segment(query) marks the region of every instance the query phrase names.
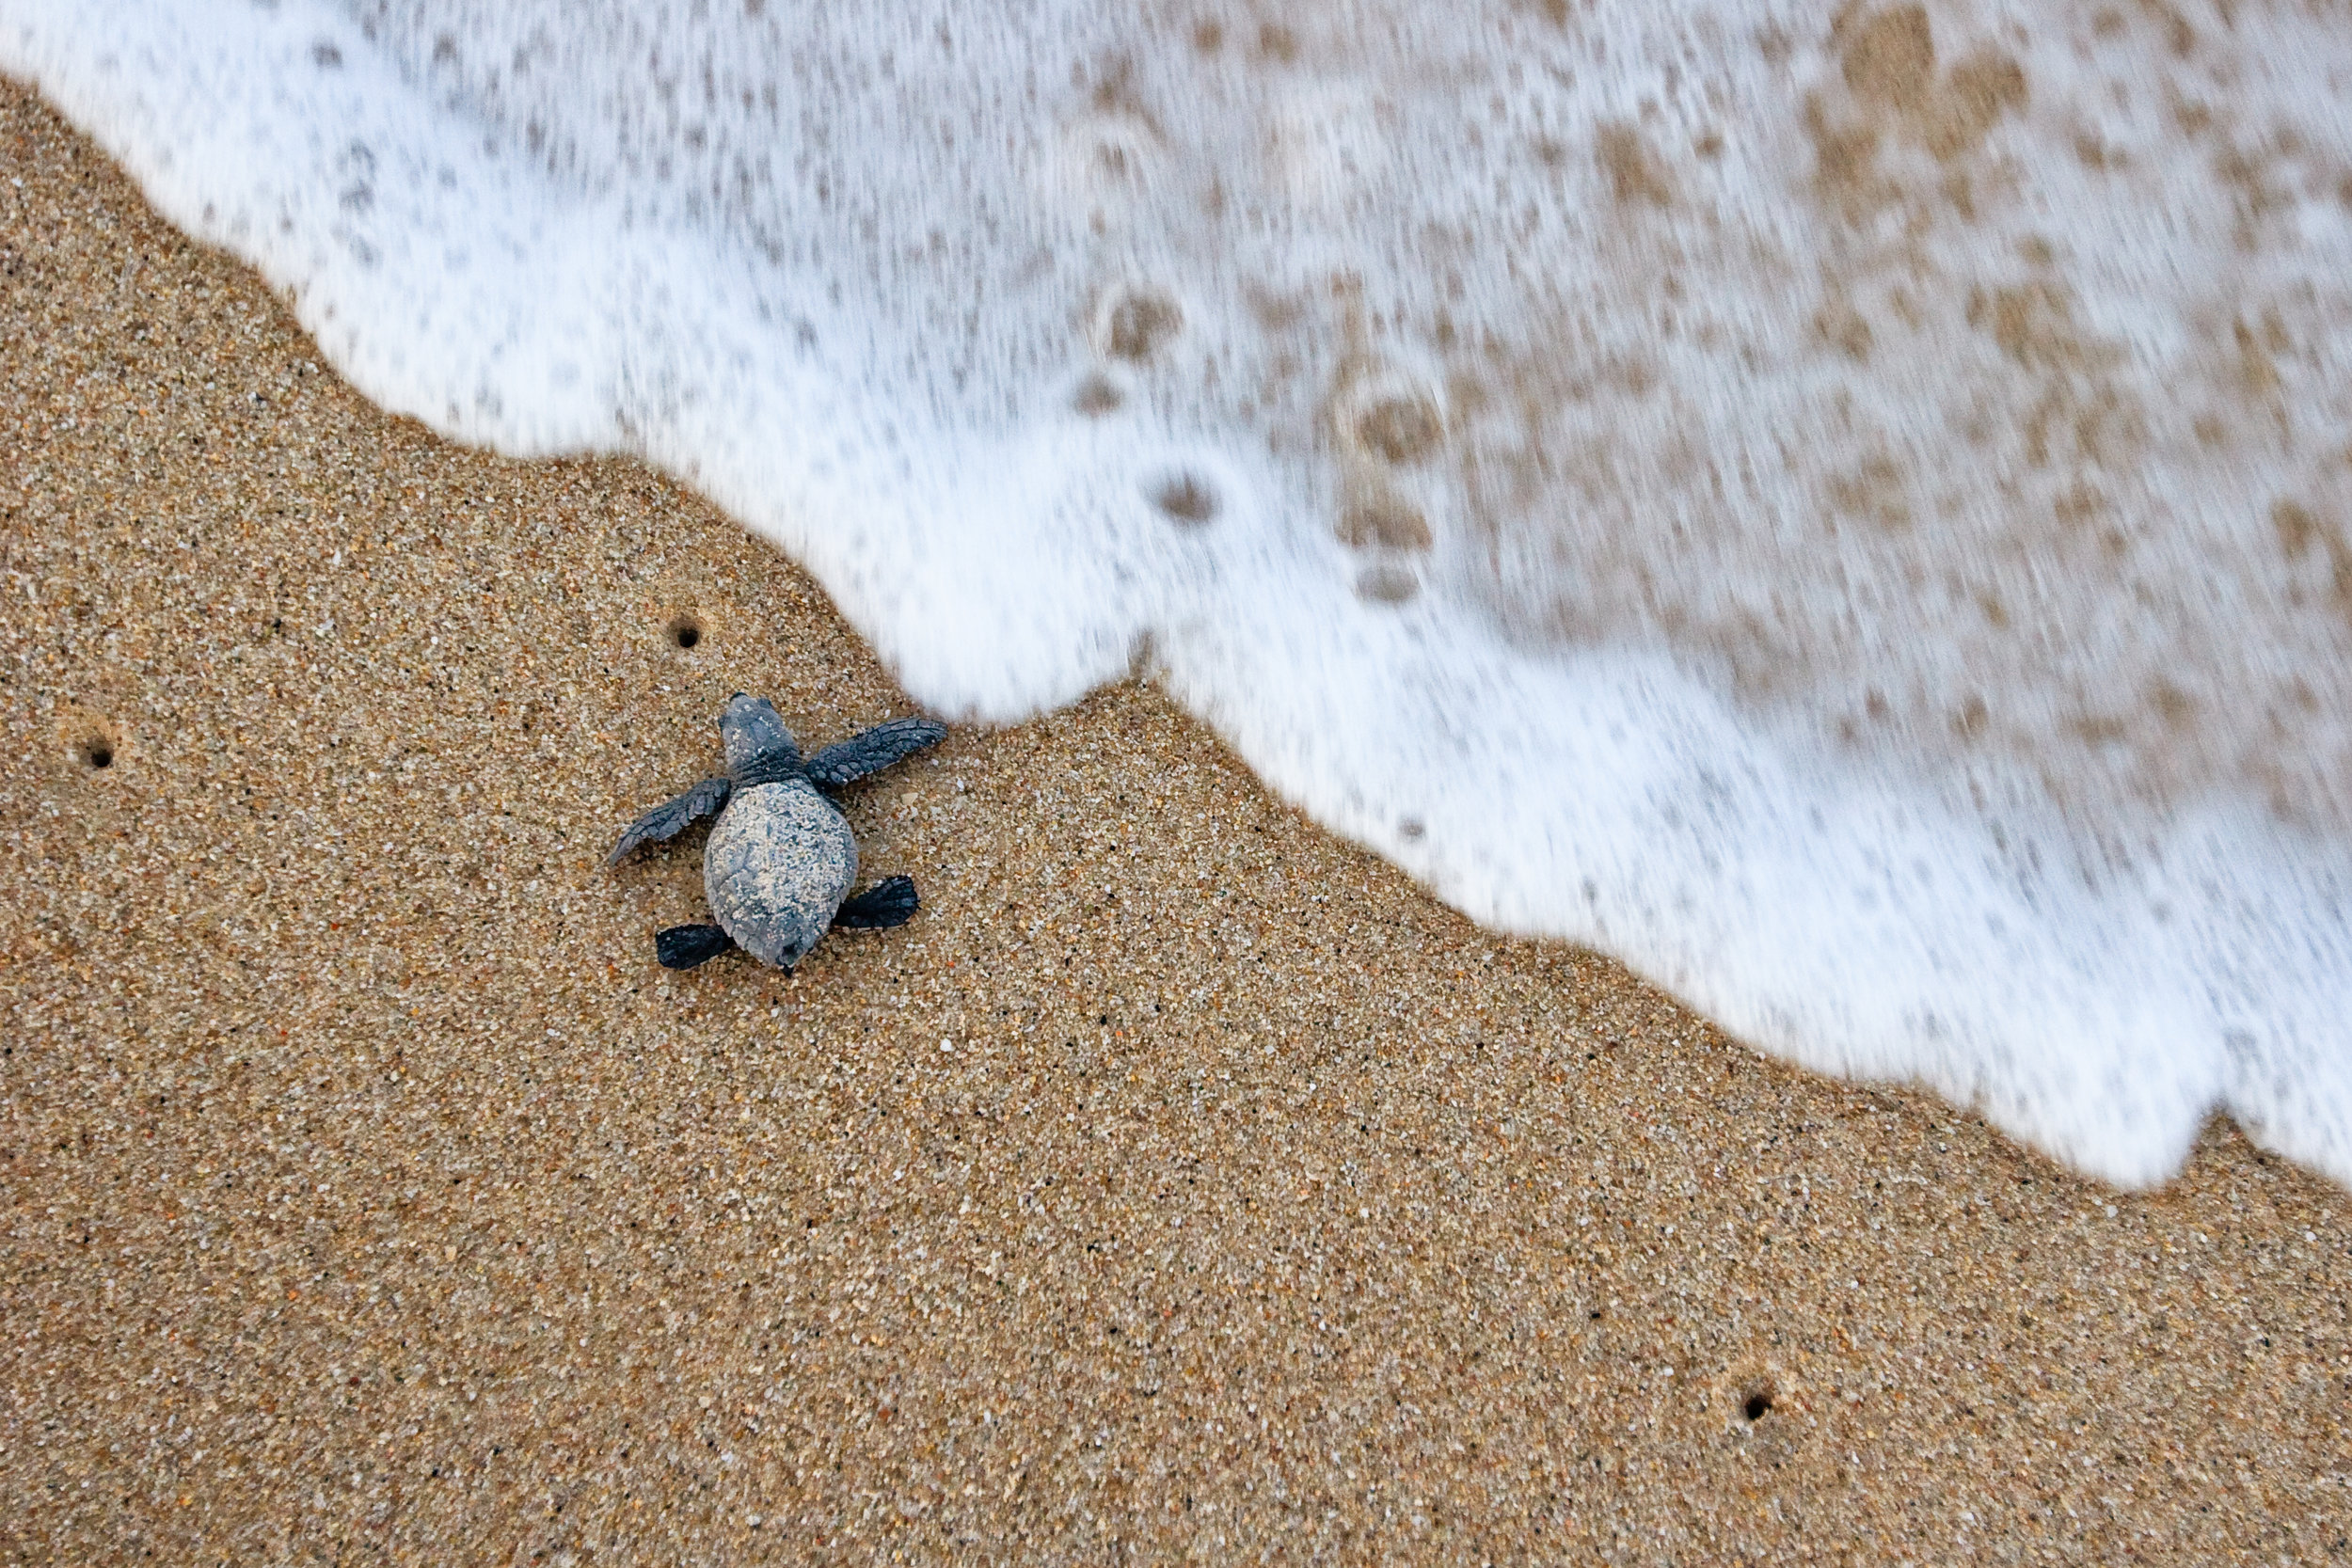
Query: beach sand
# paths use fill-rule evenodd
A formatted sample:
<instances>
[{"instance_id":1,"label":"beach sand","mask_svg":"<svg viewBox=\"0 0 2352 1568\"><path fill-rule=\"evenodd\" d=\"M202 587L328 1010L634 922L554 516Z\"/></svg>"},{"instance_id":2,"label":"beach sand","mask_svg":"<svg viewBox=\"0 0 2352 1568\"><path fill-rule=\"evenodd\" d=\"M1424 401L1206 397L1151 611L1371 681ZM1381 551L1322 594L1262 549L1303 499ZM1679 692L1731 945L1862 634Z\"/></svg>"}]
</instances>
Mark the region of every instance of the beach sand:
<instances>
[{"instance_id":1,"label":"beach sand","mask_svg":"<svg viewBox=\"0 0 2352 1568\"><path fill-rule=\"evenodd\" d=\"M2352 1198L2216 1123L2170 1187L2128 1196L2077 1179L1925 1095L1826 1082L1760 1057L1603 957L1486 934L1270 795L1208 731L1141 685L1008 731L969 730L850 798L869 875L913 874L926 907L905 930L829 940L792 979L731 959L676 976L652 963L652 930L702 916L698 834L611 874L600 857L627 819L711 768L724 695L767 692L813 743L911 707L811 579L675 483L628 461L516 463L451 446L351 391L256 276L172 231L94 147L15 87L0 97L0 1549L9 1562L1006 1560L2352 1561Z\"/></svg>"}]
</instances>

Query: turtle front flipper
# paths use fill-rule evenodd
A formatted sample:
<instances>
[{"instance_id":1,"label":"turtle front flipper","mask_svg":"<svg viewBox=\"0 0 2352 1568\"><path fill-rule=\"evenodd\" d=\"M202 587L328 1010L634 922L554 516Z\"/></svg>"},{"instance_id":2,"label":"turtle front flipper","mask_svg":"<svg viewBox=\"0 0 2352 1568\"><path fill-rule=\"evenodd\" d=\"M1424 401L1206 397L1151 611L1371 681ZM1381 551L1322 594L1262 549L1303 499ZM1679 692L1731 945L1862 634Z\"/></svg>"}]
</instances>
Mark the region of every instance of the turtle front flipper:
<instances>
[{"instance_id":1,"label":"turtle front flipper","mask_svg":"<svg viewBox=\"0 0 2352 1568\"><path fill-rule=\"evenodd\" d=\"M732 949L737 944L722 927L715 925L686 925L662 929L657 933L657 958L661 966L674 970L691 969Z\"/></svg>"},{"instance_id":2,"label":"turtle front flipper","mask_svg":"<svg viewBox=\"0 0 2352 1568\"><path fill-rule=\"evenodd\" d=\"M864 893L844 901L831 922L836 927L853 929L886 929L906 924L917 911L919 901L914 881L905 876L885 879Z\"/></svg>"},{"instance_id":3,"label":"turtle front flipper","mask_svg":"<svg viewBox=\"0 0 2352 1568\"><path fill-rule=\"evenodd\" d=\"M723 775L705 779L683 793L643 815L628 828L605 862L610 868L632 850L646 843L668 841L698 818L723 809L734 787L731 780Z\"/></svg>"},{"instance_id":4,"label":"turtle front flipper","mask_svg":"<svg viewBox=\"0 0 2352 1568\"><path fill-rule=\"evenodd\" d=\"M890 721L821 751L805 763L805 775L821 789L834 790L878 771L939 742L948 734L946 726L930 719L914 717Z\"/></svg>"}]
</instances>

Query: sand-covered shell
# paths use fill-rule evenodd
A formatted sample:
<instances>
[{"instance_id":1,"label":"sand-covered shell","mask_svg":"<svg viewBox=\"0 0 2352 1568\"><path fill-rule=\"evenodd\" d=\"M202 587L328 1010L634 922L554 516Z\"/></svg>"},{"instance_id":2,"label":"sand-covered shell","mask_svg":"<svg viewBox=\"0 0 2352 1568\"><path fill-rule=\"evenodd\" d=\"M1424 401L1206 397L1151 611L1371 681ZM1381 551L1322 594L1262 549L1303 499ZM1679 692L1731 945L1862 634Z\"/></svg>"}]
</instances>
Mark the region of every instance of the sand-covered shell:
<instances>
[{"instance_id":1,"label":"sand-covered shell","mask_svg":"<svg viewBox=\"0 0 2352 1568\"><path fill-rule=\"evenodd\" d=\"M839 811L804 779L760 784L736 794L709 835L705 853L706 892L715 918L739 946L765 963L787 967L798 961L826 931L857 876L858 852L850 826Z\"/></svg>"}]
</instances>

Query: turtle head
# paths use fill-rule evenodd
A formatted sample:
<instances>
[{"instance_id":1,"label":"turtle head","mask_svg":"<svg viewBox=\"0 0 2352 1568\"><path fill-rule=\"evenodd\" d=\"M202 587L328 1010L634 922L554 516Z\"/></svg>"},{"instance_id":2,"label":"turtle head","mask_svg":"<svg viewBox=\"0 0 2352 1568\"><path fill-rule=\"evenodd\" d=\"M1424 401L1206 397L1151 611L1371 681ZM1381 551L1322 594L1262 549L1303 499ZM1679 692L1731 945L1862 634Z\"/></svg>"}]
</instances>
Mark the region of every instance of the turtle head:
<instances>
[{"instance_id":1,"label":"turtle head","mask_svg":"<svg viewBox=\"0 0 2352 1568\"><path fill-rule=\"evenodd\" d=\"M739 784L779 779L799 769L801 759L796 740L769 700L735 693L719 718L727 769Z\"/></svg>"}]
</instances>

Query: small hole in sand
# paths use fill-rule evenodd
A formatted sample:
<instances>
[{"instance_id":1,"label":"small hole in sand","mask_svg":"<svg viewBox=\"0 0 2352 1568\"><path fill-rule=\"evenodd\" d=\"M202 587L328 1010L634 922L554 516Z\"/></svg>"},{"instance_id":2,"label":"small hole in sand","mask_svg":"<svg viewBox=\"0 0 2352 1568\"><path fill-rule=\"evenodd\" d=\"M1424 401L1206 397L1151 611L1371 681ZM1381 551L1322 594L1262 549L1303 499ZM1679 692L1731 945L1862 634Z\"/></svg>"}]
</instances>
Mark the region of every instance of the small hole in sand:
<instances>
[{"instance_id":1,"label":"small hole in sand","mask_svg":"<svg viewBox=\"0 0 2352 1568\"><path fill-rule=\"evenodd\" d=\"M1768 1383L1752 1386L1744 1396L1740 1405L1742 1417L1751 1424L1759 1421L1775 1407L1775 1390Z\"/></svg>"},{"instance_id":2,"label":"small hole in sand","mask_svg":"<svg viewBox=\"0 0 2352 1568\"><path fill-rule=\"evenodd\" d=\"M670 640L680 649L691 650L698 646L705 634L705 628L698 618L691 614L681 614L672 620L667 629Z\"/></svg>"},{"instance_id":3,"label":"small hole in sand","mask_svg":"<svg viewBox=\"0 0 2352 1568\"><path fill-rule=\"evenodd\" d=\"M1078 413L1089 418L1101 418L1117 411L1123 405L1126 397L1117 385L1103 375L1090 375L1079 386L1072 399L1072 406Z\"/></svg>"},{"instance_id":4,"label":"small hole in sand","mask_svg":"<svg viewBox=\"0 0 2352 1568\"><path fill-rule=\"evenodd\" d=\"M58 724L58 735L71 760L81 768L95 770L112 768L124 752L120 732L112 721L102 716L83 711L69 713Z\"/></svg>"},{"instance_id":5,"label":"small hole in sand","mask_svg":"<svg viewBox=\"0 0 2352 1568\"><path fill-rule=\"evenodd\" d=\"M1150 491L1152 503L1172 521L1189 527L1200 526L1212 520L1219 510L1219 501L1215 489L1190 474L1180 473L1158 481Z\"/></svg>"}]
</instances>

